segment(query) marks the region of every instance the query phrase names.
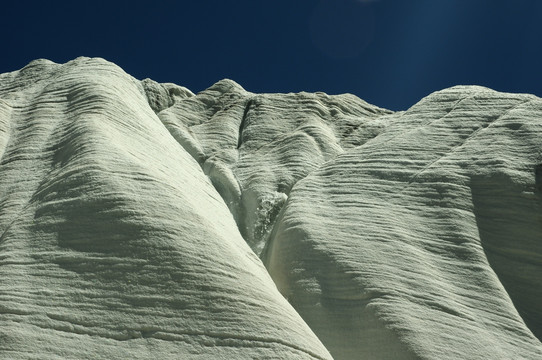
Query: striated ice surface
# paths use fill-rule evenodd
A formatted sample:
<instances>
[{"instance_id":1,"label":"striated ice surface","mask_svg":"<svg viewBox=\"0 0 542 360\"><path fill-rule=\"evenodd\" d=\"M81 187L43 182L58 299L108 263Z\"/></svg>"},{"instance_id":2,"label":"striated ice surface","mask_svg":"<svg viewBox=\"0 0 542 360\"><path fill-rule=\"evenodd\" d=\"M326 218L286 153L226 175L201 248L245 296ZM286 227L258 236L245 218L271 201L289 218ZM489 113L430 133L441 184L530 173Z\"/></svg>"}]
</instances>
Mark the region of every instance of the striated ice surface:
<instances>
[{"instance_id":1,"label":"striated ice surface","mask_svg":"<svg viewBox=\"0 0 542 360\"><path fill-rule=\"evenodd\" d=\"M222 80L198 94L176 84L134 79L117 66L102 59L79 58L62 65L38 59L17 72L0 74L0 358L13 359L498 359L542 359L542 109L542 100L532 95L501 93L477 86L459 86L433 93L404 112L393 112L369 104L350 94L330 96L323 93L252 94L231 80Z\"/></svg>"},{"instance_id":2,"label":"striated ice surface","mask_svg":"<svg viewBox=\"0 0 542 360\"><path fill-rule=\"evenodd\" d=\"M163 89L148 81L138 82L113 64L97 59L78 59L62 66L42 61L33 62L20 71L0 76L2 158L0 168L0 357L7 359L128 359L215 358L233 359L282 358L330 359L328 352L311 330L278 291L261 262L242 238L226 205L196 162L170 134L150 107L145 94L156 94L156 104L163 100L151 89ZM163 85L167 93L180 98L191 94L179 87Z\"/></svg>"},{"instance_id":3,"label":"striated ice surface","mask_svg":"<svg viewBox=\"0 0 542 360\"><path fill-rule=\"evenodd\" d=\"M431 95L395 119L378 137L338 156L296 184L278 220L263 258L278 287L337 359L370 358L490 359L511 358L536 359L542 355L540 342L533 334L541 336L542 244L542 198L535 175L540 159L542 101L534 96L501 94L478 87L456 87Z\"/></svg>"}]
</instances>

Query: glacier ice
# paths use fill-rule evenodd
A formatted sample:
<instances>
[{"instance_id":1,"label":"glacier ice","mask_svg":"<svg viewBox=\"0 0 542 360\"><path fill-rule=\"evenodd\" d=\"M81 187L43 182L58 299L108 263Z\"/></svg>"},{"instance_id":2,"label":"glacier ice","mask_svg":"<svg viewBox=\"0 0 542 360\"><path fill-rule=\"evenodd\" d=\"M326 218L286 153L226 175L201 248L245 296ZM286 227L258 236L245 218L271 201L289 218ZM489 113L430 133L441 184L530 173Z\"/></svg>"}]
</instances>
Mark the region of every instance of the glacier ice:
<instances>
[{"instance_id":1,"label":"glacier ice","mask_svg":"<svg viewBox=\"0 0 542 360\"><path fill-rule=\"evenodd\" d=\"M198 94L176 84L134 79L117 66L100 58L78 58L63 65L38 59L20 70L0 75L0 357L14 359L49 358L105 359L190 358L261 359L477 359L542 358L542 313L542 100L533 95L502 93L478 86L457 86L431 94L404 112L381 109L349 94L331 96L323 93L253 94L231 80L222 80Z\"/></svg>"}]
</instances>

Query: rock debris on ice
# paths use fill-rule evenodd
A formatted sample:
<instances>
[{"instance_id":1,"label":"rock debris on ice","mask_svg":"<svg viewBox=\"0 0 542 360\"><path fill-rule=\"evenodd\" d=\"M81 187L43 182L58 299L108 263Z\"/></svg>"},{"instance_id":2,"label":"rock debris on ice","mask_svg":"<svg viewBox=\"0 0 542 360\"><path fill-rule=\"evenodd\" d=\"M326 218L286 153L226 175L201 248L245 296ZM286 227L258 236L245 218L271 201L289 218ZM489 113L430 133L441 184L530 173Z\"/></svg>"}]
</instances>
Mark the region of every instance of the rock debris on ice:
<instances>
[{"instance_id":1,"label":"rock debris on ice","mask_svg":"<svg viewBox=\"0 0 542 360\"><path fill-rule=\"evenodd\" d=\"M404 112L393 112L369 104L351 94L252 94L231 80L222 80L198 94L175 84L134 79L117 66L102 59L79 58L62 65L39 59L18 71L0 75L0 358L13 359L166 359L175 358L270 359L542 359L542 101L533 95L501 93L475 86L458 86L433 93Z\"/></svg>"}]
</instances>

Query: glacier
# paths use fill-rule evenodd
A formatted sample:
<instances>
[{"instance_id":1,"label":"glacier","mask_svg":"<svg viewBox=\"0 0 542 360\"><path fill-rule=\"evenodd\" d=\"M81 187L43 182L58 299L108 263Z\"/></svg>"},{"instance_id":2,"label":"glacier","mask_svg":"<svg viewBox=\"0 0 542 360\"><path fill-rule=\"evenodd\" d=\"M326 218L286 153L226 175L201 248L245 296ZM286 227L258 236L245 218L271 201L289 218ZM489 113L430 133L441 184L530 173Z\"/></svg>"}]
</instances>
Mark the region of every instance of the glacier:
<instances>
[{"instance_id":1,"label":"glacier","mask_svg":"<svg viewBox=\"0 0 542 360\"><path fill-rule=\"evenodd\" d=\"M81 57L61 65L40 58L17 71L0 74L0 357L8 359L396 359L542 359L542 100L534 95L504 93L478 86L457 86L432 93L405 111L390 111L368 103L351 94L329 95L322 93L254 94L227 78L196 94L180 85L135 79L116 65L99 58Z\"/></svg>"}]
</instances>

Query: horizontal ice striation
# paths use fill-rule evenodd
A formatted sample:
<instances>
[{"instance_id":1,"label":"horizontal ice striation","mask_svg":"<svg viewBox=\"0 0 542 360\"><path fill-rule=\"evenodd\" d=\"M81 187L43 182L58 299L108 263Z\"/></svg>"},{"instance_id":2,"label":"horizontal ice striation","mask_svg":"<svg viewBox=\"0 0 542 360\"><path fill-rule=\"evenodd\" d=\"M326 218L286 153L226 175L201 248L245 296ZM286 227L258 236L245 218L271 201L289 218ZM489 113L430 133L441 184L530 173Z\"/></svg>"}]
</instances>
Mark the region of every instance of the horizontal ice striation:
<instances>
[{"instance_id":1,"label":"horizontal ice striation","mask_svg":"<svg viewBox=\"0 0 542 360\"><path fill-rule=\"evenodd\" d=\"M8 359L115 359L222 358L227 359L282 358L330 359L329 353L291 306L280 294L261 262L242 238L228 208L197 163L162 124L154 112L194 95L182 87L133 79L118 67L101 59L80 58L63 65L43 60L35 61L19 71L0 75L0 357Z\"/></svg>"},{"instance_id":2,"label":"horizontal ice striation","mask_svg":"<svg viewBox=\"0 0 542 360\"><path fill-rule=\"evenodd\" d=\"M255 94L246 91L238 84L230 80L222 80L196 96L179 99L171 106L159 112L159 117L172 134L192 155L200 164L228 205L245 239L258 255L263 248L268 234L292 187L297 181L347 149L357 146L374 137L385 128L387 121L383 116L393 112L369 104L350 94L330 96L323 93Z\"/></svg>"},{"instance_id":3,"label":"horizontal ice striation","mask_svg":"<svg viewBox=\"0 0 542 360\"><path fill-rule=\"evenodd\" d=\"M115 65L100 59L80 58L63 65L40 59L17 71L0 75L0 357L12 359L63 359L188 358L265 359L537 359L542 358L542 173L542 100L534 96L499 93L485 88L460 86L433 93L408 110L396 113L370 105L352 95L300 94L253 94L231 80L222 80L198 94L176 84L134 79Z\"/></svg>"},{"instance_id":4,"label":"horizontal ice striation","mask_svg":"<svg viewBox=\"0 0 542 360\"><path fill-rule=\"evenodd\" d=\"M478 87L455 87L430 95L404 113L396 115L380 135L339 155L296 184L279 216L263 255L264 262L280 290L320 338L335 359L483 359L542 359L540 338L542 334L542 159L542 99L529 95L504 94Z\"/></svg>"}]
</instances>

